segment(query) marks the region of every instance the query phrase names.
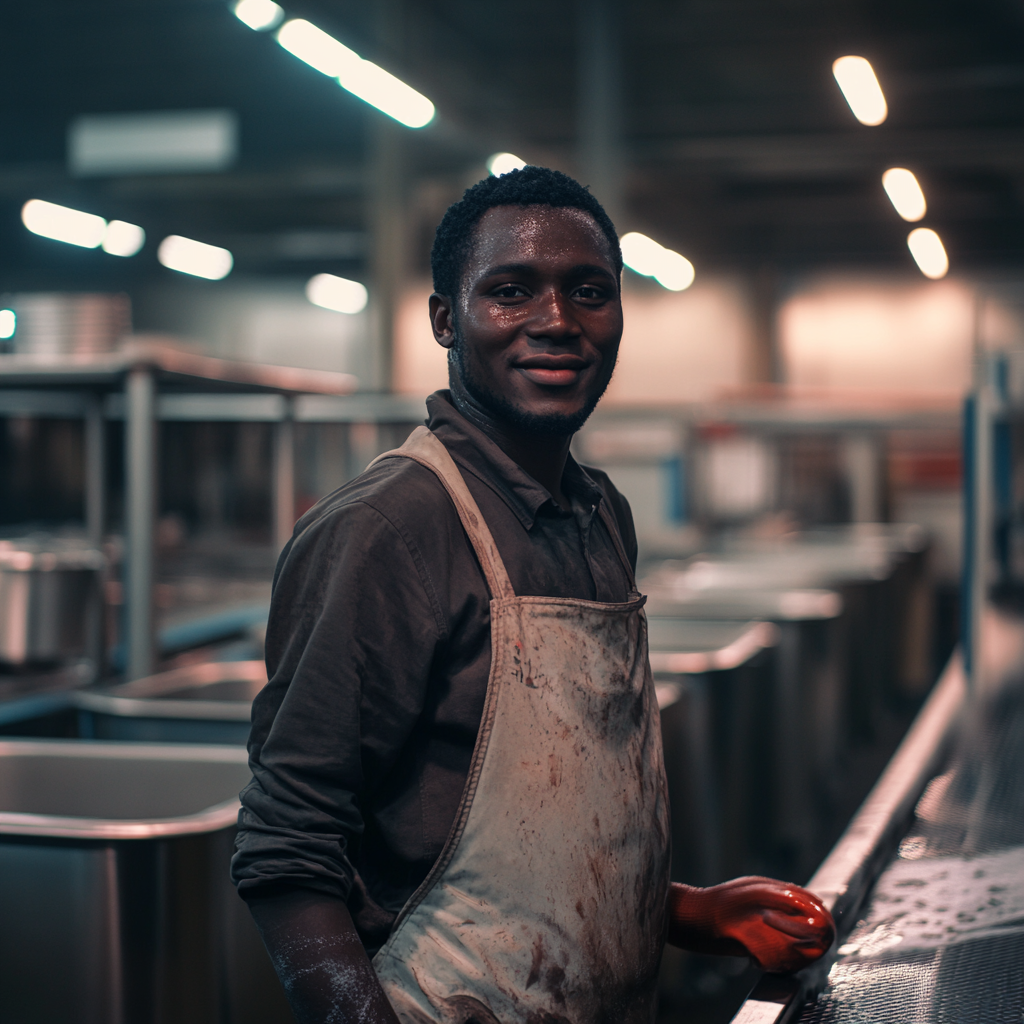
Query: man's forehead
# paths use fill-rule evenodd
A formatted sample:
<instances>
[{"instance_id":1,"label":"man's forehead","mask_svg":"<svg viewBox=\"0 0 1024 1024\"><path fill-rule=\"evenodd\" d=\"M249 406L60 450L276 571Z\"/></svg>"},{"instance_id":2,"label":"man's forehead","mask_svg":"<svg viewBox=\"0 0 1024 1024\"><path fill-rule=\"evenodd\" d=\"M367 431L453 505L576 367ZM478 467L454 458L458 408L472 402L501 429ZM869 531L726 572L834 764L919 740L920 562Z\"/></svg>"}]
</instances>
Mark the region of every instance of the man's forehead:
<instances>
[{"instance_id":1,"label":"man's forehead","mask_svg":"<svg viewBox=\"0 0 1024 1024\"><path fill-rule=\"evenodd\" d=\"M610 243L595 219L588 211L572 207L556 207L537 204L528 206L497 206L487 210L478 222L474 233L472 250L467 268L479 272L497 259L504 263L503 255L516 254L518 258L551 257L571 251L579 255L581 250L591 253L594 261L612 263Z\"/></svg>"}]
</instances>

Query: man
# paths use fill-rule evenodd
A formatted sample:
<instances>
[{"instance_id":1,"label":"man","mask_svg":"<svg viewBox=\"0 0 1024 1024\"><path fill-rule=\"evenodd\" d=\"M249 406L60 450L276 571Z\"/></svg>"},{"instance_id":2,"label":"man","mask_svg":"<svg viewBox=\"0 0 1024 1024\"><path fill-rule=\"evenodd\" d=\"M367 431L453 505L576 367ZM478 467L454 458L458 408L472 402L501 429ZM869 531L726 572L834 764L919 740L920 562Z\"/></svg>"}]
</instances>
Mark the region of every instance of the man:
<instances>
[{"instance_id":1,"label":"man","mask_svg":"<svg viewBox=\"0 0 1024 1024\"><path fill-rule=\"evenodd\" d=\"M435 238L430 316L436 340L449 351L450 390L429 397L427 428L306 513L279 562L267 639L268 685L254 705L250 754L254 779L244 792L234 872L301 1023L333 1021L537 1024L648 1022L653 1018L656 973L664 941L706 952L752 956L768 970L793 970L820 956L833 941L832 919L811 893L765 879L741 879L708 889L669 884L667 811L656 702L647 661L643 601L634 588L636 542L628 505L604 474L575 464L568 447L611 379L622 330L621 255L614 227L589 191L558 172L530 167L479 183L446 213Z\"/></svg>"}]
</instances>

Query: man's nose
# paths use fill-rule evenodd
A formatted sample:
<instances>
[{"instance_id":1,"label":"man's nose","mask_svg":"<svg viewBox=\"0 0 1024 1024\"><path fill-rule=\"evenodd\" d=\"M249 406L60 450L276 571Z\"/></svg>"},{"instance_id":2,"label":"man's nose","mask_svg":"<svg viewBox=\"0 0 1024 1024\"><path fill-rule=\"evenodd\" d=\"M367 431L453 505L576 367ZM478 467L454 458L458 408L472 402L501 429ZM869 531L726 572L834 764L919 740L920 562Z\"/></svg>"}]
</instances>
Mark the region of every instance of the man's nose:
<instances>
[{"instance_id":1,"label":"man's nose","mask_svg":"<svg viewBox=\"0 0 1024 1024\"><path fill-rule=\"evenodd\" d=\"M545 290L539 297L535 316L531 318L527 331L533 337L548 337L562 339L578 337L582 332L570 302L560 289Z\"/></svg>"}]
</instances>

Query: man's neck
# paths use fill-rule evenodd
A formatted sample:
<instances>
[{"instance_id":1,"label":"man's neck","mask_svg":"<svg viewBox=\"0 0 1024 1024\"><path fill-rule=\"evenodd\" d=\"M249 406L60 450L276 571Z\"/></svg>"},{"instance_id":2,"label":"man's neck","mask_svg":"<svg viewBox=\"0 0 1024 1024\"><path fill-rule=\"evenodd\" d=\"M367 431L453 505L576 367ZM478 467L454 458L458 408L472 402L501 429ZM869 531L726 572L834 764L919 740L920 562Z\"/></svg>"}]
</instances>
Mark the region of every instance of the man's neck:
<instances>
[{"instance_id":1,"label":"man's neck","mask_svg":"<svg viewBox=\"0 0 1024 1024\"><path fill-rule=\"evenodd\" d=\"M454 403L461 414L496 444L510 458L534 479L548 490L560 507L568 510L570 503L561 486L572 435L538 435L518 430L506 420L498 417L472 396L458 380L452 379L451 392Z\"/></svg>"}]
</instances>

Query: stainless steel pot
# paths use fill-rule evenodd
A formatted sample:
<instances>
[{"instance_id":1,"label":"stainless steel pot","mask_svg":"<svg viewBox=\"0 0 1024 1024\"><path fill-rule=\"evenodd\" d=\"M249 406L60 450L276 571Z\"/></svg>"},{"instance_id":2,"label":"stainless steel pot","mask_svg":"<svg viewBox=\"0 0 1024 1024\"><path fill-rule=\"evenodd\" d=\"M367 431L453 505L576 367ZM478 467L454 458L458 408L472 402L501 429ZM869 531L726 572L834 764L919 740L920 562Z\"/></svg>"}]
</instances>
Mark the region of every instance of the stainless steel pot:
<instances>
[{"instance_id":1,"label":"stainless steel pot","mask_svg":"<svg viewBox=\"0 0 1024 1024\"><path fill-rule=\"evenodd\" d=\"M0 541L0 662L15 666L31 664L64 662L94 653L93 646L99 629L101 575L105 559L99 550L81 541L42 536Z\"/></svg>"},{"instance_id":2,"label":"stainless steel pot","mask_svg":"<svg viewBox=\"0 0 1024 1024\"><path fill-rule=\"evenodd\" d=\"M228 874L238 808L237 792L251 779L245 750L231 747L25 740L0 742L0 1004L0 1020L28 1024L59 1021L80 1024L148 1024L188 1020L189 1024L288 1024L292 1019L282 990L247 909L231 885Z\"/></svg>"}]
</instances>

